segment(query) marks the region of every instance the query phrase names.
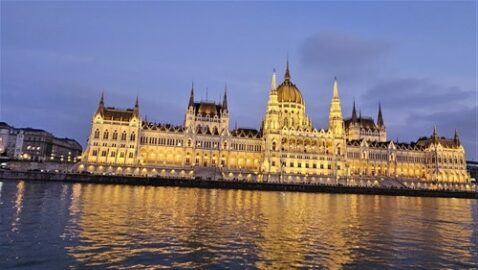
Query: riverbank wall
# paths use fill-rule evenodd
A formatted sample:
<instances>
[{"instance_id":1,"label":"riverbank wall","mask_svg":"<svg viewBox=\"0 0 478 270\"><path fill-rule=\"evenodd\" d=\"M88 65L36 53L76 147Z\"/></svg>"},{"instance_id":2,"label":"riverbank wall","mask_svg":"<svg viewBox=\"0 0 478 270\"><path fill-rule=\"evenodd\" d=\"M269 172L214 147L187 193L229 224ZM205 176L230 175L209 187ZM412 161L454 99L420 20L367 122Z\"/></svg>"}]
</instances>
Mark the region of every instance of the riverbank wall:
<instances>
[{"instance_id":1,"label":"riverbank wall","mask_svg":"<svg viewBox=\"0 0 478 270\"><path fill-rule=\"evenodd\" d=\"M0 180L15 180L36 181L59 182L107 184L141 185L183 187L202 188L233 189L252 190L275 191L313 192L322 193L361 194L375 195L402 196L441 197L452 198L478 199L478 191L472 191L429 190L405 188L360 187L337 185L311 184L283 183L274 183L222 180L185 179L153 177L125 176L61 173L50 173L33 171L0 171Z\"/></svg>"}]
</instances>

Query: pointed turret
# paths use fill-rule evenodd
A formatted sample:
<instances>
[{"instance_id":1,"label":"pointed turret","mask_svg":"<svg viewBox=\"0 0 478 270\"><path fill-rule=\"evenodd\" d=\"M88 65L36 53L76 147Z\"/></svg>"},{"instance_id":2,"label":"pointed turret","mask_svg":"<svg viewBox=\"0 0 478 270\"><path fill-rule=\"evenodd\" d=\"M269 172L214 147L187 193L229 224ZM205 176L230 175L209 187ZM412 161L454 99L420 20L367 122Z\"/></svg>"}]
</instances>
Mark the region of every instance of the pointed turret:
<instances>
[{"instance_id":1,"label":"pointed turret","mask_svg":"<svg viewBox=\"0 0 478 270\"><path fill-rule=\"evenodd\" d=\"M331 102L330 106L329 119L329 130L331 130L337 135L342 135L344 130L343 116L342 115L340 100L338 86L338 81L336 77L334 78L333 89L333 93Z\"/></svg>"},{"instance_id":2,"label":"pointed turret","mask_svg":"<svg viewBox=\"0 0 478 270\"><path fill-rule=\"evenodd\" d=\"M139 116L139 100L138 95L136 98L134 107L133 112L135 116Z\"/></svg>"},{"instance_id":3,"label":"pointed turret","mask_svg":"<svg viewBox=\"0 0 478 270\"><path fill-rule=\"evenodd\" d=\"M263 122L264 132L267 132L279 128L279 122L278 115L279 109L277 92L276 77L276 73L274 68L273 70L271 84L265 117L264 116Z\"/></svg>"},{"instance_id":4,"label":"pointed turret","mask_svg":"<svg viewBox=\"0 0 478 270\"><path fill-rule=\"evenodd\" d=\"M289 64L288 58L286 64L286 69L284 77L285 81L289 81L291 76L290 77Z\"/></svg>"},{"instance_id":5,"label":"pointed turret","mask_svg":"<svg viewBox=\"0 0 478 270\"><path fill-rule=\"evenodd\" d=\"M222 105L223 110L227 112L228 111L227 96L227 85L225 85L223 100Z\"/></svg>"},{"instance_id":6,"label":"pointed turret","mask_svg":"<svg viewBox=\"0 0 478 270\"><path fill-rule=\"evenodd\" d=\"M355 100L354 98L353 105L352 115L351 119L353 123L357 122L357 116L356 109Z\"/></svg>"},{"instance_id":7,"label":"pointed turret","mask_svg":"<svg viewBox=\"0 0 478 270\"><path fill-rule=\"evenodd\" d=\"M384 127L384 123L382 114L381 105L379 102L379 106L377 120L377 126L380 127Z\"/></svg>"},{"instance_id":8,"label":"pointed turret","mask_svg":"<svg viewBox=\"0 0 478 270\"><path fill-rule=\"evenodd\" d=\"M105 108L104 103L104 92L102 92L99 103L97 111L97 113L103 113L103 112Z\"/></svg>"},{"instance_id":9,"label":"pointed turret","mask_svg":"<svg viewBox=\"0 0 478 270\"><path fill-rule=\"evenodd\" d=\"M189 107L193 107L194 105L194 83L192 83L190 95L188 106Z\"/></svg>"},{"instance_id":10,"label":"pointed turret","mask_svg":"<svg viewBox=\"0 0 478 270\"><path fill-rule=\"evenodd\" d=\"M276 72L274 67L273 71L271 83L271 87L270 90L273 91L277 89L276 76Z\"/></svg>"},{"instance_id":11,"label":"pointed turret","mask_svg":"<svg viewBox=\"0 0 478 270\"><path fill-rule=\"evenodd\" d=\"M438 140L439 138L436 126L434 126L433 132L431 137L433 142L436 143L438 143Z\"/></svg>"},{"instance_id":12,"label":"pointed turret","mask_svg":"<svg viewBox=\"0 0 478 270\"><path fill-rule=\"evenodd\" d=\"M457 129L455 129L454 137L454 141L456 145L460 145L461 144L460 142L459 135Z\"/></svg>"}]
</instances>

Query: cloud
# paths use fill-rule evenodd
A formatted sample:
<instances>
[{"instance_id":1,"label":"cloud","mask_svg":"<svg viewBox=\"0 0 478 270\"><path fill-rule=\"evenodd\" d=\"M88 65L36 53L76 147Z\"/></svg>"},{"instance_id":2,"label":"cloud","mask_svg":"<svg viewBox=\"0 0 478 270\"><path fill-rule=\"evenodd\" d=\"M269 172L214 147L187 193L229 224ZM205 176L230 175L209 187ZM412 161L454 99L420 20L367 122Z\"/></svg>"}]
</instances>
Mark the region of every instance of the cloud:
<instances>
[{"instance_id":1,"label":"cloud","mask_svg":"<svg viewBox=\"0 0 478 270\"><path fill-rule=\"evenodd\" d=\"M470 101L474 93L471 91L466 91L456 86L450 86L444 85L434 82L429 79L419 78L396 78L383 81L378 83L362 95L363 100L369 103L376 104L380 101L385 104L390 109L410 110L427 112L436 108L445 107L449 109L456 107L467 105Z\"/></svg>"},{"instance_id":2,"label":"cloud","mask_svg":"<svg viewBox=\"0 0 478 270\"><path fill-rule=\"evenodd\" d=\"M354 35L331 32L321 32L306 39L300 48L301 61L304 66L311 69L319 69L322 71L330 72L339 76L344 76L348 78L354 77L369 71L378 67L377 62L390 52L390 44L381 40L373 40Z\"/></svg>"}]
</instances>

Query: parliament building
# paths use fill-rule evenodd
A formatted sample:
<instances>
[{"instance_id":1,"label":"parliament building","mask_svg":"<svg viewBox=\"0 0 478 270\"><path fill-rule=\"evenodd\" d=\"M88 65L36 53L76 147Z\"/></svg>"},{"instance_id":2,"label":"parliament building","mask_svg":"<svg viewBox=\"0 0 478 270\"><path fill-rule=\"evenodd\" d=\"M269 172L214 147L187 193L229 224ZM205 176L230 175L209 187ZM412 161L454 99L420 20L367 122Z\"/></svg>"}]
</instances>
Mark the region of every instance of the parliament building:
<instances>
[{"instance_id":1,"label":"parliament building","mask_svg":"<svg viewBox=\"0 0 478 270\"><path fill-rule=\"evenodd\" d=\"M467 184L471 180L466 170L465 151L456 131L452 138L441 137L435 128L430 136L419 138L416 142L406 143L389 140L381 107L379 105L377 119L357 115L354 103L351 117L343 118L337 78L333 83L327 128L315 128L307 114L303 94L293 82L287 65L283 81L277 85L274 71L267 102L260 129L231 128L227 94L225 91L222 102L197 101L192 88L185 112L184 123L180 126L147 121L141 117L137 98L133 109L120 109L106 106L102 95L97 109L92 118L90 135L78 170L92 173L197 179L297 183L397 186L401 185L425 188L440 188Z\"/></svg>"}]
</instances>

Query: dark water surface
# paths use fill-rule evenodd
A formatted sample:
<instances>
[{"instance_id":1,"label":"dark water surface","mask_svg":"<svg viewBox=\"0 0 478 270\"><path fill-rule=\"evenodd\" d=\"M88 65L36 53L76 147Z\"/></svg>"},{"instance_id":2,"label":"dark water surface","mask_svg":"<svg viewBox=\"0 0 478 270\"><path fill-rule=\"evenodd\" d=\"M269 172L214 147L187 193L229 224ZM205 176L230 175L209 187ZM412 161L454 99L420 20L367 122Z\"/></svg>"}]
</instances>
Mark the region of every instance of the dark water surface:
<instances>
[{"instance_id":1,"label":"dark water surface","mask_svg":"<svg viewBox=\"0 0 478 270\"><path fill-rule=\"evenodd\" d=\"M454 199L296 193L138 186L0 181L0 269L29 269L138 268L242 268L281 269L302 268L353 269L415 268L430 269L442 268L461 269L478 269L478 205L476 200Z\"/></svg>"}]
</instances>

